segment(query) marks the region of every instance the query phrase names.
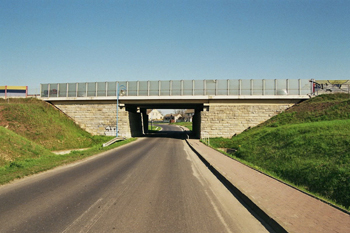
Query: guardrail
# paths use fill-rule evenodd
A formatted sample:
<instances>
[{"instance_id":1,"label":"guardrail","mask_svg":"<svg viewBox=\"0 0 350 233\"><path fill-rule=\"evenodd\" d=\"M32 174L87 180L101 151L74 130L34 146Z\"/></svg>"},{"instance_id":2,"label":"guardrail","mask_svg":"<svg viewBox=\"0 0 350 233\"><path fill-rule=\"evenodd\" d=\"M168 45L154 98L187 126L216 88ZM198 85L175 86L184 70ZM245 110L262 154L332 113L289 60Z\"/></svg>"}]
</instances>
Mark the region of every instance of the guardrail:
<instances>
[{"instance_id":1,"label":"guardrail","mask_svg":"<svg viewBox=\"0 0 350 233\"><path fill-rule=\"evenodd\" d=\"M227 80L181 80L159 81L145 81L101 82L71 83L61 83L41 84L41 97L53 98L58 97L100 97L117 96L118 85L126 88L124 96L206 96L229 95L305 95L313 93L313 81L306 79L245 79L229 79Z\"/></svg>"},{"instance_id":2,"label":"guardrail","mask_svg":"<svg viewBox=\"0 0 350 233\"><path fill-rule=\"evenodd\" d=\"M126 138L120 137L116 137L111 140L103 144L103 147L106 147L118 141L122 141L126 140Z\"/></svg>"}]
</instances>

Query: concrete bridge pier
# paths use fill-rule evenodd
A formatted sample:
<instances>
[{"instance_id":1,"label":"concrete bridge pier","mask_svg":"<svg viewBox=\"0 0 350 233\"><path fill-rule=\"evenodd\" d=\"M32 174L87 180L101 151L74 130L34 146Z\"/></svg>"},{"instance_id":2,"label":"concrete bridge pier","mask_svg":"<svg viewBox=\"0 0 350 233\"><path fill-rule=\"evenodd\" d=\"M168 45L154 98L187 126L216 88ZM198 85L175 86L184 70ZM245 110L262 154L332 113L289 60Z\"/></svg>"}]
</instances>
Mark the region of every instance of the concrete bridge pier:
<instances>
[{"instance_id":1,"label":"concrete bridge pier","mask_svg":"<svg viewBox=\"0 0 350 233\"><path fill-rule=\"evenodd\" d=\"M200 138L201 132L201 111L203 111L199 109L195 109L195 112L192 119L192 128L193 136L196 138Z\"/></svg>"},{"instance_id":2,"label":"concrete bridge pier","mask_svg":"<svg viewBox=\"0 0 350 233\"><path fill-rule=\"evenodd\" d=\"M147 132L148 134L148 125L149 121L147 113L147 109L143 108L141 108L140 111L142 115L142 135L146 134Z\"/></svg>"}]
</instances>

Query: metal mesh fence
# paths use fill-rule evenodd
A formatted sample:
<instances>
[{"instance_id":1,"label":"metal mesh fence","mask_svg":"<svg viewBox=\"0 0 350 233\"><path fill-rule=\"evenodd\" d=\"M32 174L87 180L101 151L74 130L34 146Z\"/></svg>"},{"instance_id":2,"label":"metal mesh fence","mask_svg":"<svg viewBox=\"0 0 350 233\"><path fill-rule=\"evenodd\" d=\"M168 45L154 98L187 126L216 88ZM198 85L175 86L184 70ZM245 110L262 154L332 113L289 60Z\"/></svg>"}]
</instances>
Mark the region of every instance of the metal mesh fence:
<instances>
[{"instance_id":1,"label":"metal mesh fence","mask_svg":"<svg viewBox=\"0 0 350 233\"><path fill-rule=\"evenodd\" d=\"M125 96L205 96L260 95L302 95L313 94L317 91L323 90L327 91L331 86L330 90L335 91L337 87L343 91L345 86L349 87L349 84L342 84L339 88L339 84L324 83L322 84L305 79L243 79L229 80L182 80L160 81L139 81L107 82L68 83L63 83L41 84L41 97L92 97L117 96L118 87L122 86L125 91Z\"/></svg>"}]
</instances>

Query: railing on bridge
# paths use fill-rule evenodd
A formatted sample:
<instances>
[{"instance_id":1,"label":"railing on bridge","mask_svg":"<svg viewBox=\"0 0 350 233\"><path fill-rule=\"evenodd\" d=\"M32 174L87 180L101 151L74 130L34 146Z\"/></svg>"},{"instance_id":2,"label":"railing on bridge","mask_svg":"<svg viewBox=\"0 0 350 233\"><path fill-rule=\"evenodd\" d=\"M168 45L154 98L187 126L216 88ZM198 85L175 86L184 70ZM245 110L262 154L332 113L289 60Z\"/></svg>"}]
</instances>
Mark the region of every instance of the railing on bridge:
<instances>
[{"instance_id":1,"label":"railing on bridge","mask_svg":"<svg viewBox=\"0 0 350 233\"><path fill-rule=\"evenodd\" d=\"M227 95L227 96L238 95L306 95L313 92L313 83L307 79L246 79L230 80L182 80L160 81L133 81L111 82L98 82L76 83L63 83L41 84L41 97L106 97L117 96L118 85L126 88L125 96L208 96Z\"/></svg>"}]
</instances>

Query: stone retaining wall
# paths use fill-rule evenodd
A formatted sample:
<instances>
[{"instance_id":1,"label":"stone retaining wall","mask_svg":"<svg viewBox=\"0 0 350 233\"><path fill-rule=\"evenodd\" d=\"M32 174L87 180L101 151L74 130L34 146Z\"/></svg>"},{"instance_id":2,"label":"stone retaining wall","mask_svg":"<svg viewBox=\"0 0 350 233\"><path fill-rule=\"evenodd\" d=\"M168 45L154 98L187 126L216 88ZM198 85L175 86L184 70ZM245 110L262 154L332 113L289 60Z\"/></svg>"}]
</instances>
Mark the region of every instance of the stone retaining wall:
<instances>
[{"instance_id":1,"label":"stone retaining wall","mask_svg":"<svg viewBox=\"0 0 350 233\"><path fill-rule=\"evenodd\" d=\"M108 135L112 136L116 135L116 103L66 103L62 102L62 103L55 102L55 106L70 117L82 128L88 132L94 135ZM125 111L125 108L120 108L118 115L118 121L119 135L117 136L124 137L131 137L131 133L129 119L129 112Z\"/></svg>"},{"instance_id":2,"label":"stone retaining wall","mask_svg":"<svg viewBox=\"0 0 350 233\"><path fill-rule=\"evenodd\" d=\"M288 108L295 104L293 101L288 103L241 103L213 104L209 104L209 110L201 112L201 138L206 137L220 137L229 138L233 136L234 134L238 134L250 127L253 127L267 120Z\"/></svg>"}]
</instances>

